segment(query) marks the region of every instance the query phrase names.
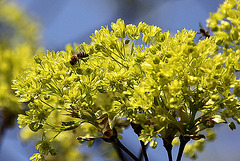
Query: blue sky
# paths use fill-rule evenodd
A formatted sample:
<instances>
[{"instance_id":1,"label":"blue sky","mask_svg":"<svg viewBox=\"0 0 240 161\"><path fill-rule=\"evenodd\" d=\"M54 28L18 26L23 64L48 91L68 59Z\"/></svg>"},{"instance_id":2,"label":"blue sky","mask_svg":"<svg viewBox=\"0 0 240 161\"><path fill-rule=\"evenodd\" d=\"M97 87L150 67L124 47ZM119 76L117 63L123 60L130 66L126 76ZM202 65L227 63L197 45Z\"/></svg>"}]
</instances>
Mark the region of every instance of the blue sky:
<instances>
[{"instance_id":1,"label":"blue sky","mask_svg":"<svg viewBox=\"0 0 240 161\"><path fill-rule=\"evenodd\" d=\"M41 45L50 50L60 50L64 49L66 44L89 42L90 40L89 36L95 31L106 25L110 26L111 22L115 22L120 17L128 23L138 24L141 20L147 23L147 24L159 26L164 31L170 31L171 34L175 34L177 30L188 29L199 30L199 21L205 26L206 24L206 20L209 16L211 12L216 12L219 5L223 0L151 0L147 1L141 0L61 0L63 1L55 0L16 0L23 8L41 24ZM197 161L201 161L205 160L212 161L224 161L228 160L235 161L239 161L240 155L237 149L240 147L240 130L231 131L227 126L216 127L217 132L217 139L212 143L207 144L204 152L200 153ZM31 150L32 146L34 148L32 144L24 144L19 141L18 136L18 128L7 130L7 132L1 147L0 160L7 161L20 161L29 160L29 158L35 150ZM167 154L160 143L154 151L150 147L148 150L149 157L151 161L167 161ZM123 136L128 137L122 141L134 152L138 152L138 148L131 145L139 145L137 138L131 129L124 131ZM97 153L95 160L100 160ZM183 161L190 161L190 159L183 158ZM177 150L175 148L173 154L176 154Z\"/></svg>"}]
</instances>

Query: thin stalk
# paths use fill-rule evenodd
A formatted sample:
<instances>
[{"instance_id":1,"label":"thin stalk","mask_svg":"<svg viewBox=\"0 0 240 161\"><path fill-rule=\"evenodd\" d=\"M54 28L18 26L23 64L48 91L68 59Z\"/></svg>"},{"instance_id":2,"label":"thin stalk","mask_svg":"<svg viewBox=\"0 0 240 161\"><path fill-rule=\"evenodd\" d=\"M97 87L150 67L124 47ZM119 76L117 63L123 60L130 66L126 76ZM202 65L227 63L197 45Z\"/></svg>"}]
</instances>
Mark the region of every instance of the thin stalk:
<instances>
[{"instance_id":1,"label":"thin stalk","mask_svg":"<svg viewBox=\"0 0 240 161\"><path fill-rule=\"evenodd\" d=\"M185 137L181 135L180 134L179 140L180 138L180 145L178 153L177 160L175 161L181 161L182 156L185 146L190 139L189 137Z\"/></svg>"},{"instance_id":2,"label":"thin stalk","mask_svg":"<svg viewBox=\"0 0 240 161\"><path fill-rule=\"evenodd\" d=\"M111 55L107 55L110 57L116 62L124 67L128 69L128 66L123 65L123 64L112 56ZM114 55L118 57L124 61L125 61L125 60L117 55L112 51L108 49L105 47L104 46L105 49Z\"/></svg>"},{"instance_id":3,"label":"thin stalk","mask_svg":"<svg viewBox=\"0 0 240 161\"><path fill-rule=\"evenodd\" d=\"M119 140L120 139L116 139L115 144L118 146L123 150L131 157L135 160L133 161L140 161L137 157L124 146Z\"/></svg>"},{"instance_id":4,"label":"thin stalk","mask_svg":"<svg viewBox=\"0 0 240 161\"><path fill-rule=\"evenodd\" d=\"M54 107L44 101L40 98L40 101L53 109L56 109Z\"/></svg>"},{"instance_id":5,"label":"thin stalk","mask_svg":"<svg viewBox=\"0 0 240 161\"><path fill-rule=\"evenodd\" d=\"M170 143L167 139L163 138L162 139L164 144L163 144L167 152L169 161L170 161L174 160L172 158L172 147L173 147L171 143L171 141Z\"/></svg>"},{"instance_id":6,"label":"thin stalk","mask_svg":"<svg viewBox=\"0 0 240 161\"><path fill-rule=\"evenodd\" d=\"M54 140L61 132L61 131L57 133L50 141L50 142Z\"/></svg>"},{"instance_id":7,"label":"thin stalk","mask_svg":"<svg viewBox=\"0 0 240 161\"><path fill-rule=\"evenodd\" d=\"M128 66L123 65L123 64L116 59L110 55L108 56L110 57L116 62L124 67L128 69Z\"/></svg>"},{"instance_id":8,"label":"thin stalk","mask_svg":"<svg viewBox=\"0 0 240 161\"><path fill-rule=\"evenodd\" d=\"M149 161L148 158L146 151L146 146L143 141L140 141L142 149L142 150L141 154L142 154L143 154L144 158L145 158L145 161ZM141 157L143 155L140 156ZM141 158L140 159L141 161Z\"/></svg>"},{"instance_id":9,"label":"thin stalk","mask_svg":"<svg viewBox=\"0 0 240 161\"><path fill-rule=\"evenodd\" d=\"M116 49L120 56L121 54L121 57L120 58L124 60L125 60L123 55L121 51L118 49L118 44L116 48ZM123 49L123 44L122 47ZM123 43L123 42L122 41L122 43ZM121 50L122 50L122 49L121 48ZM116 54L115 53L115 55L116 55ZM118 57L119 57L119 56L118 55Z\"/></svg>"},{"instance_id":10,"label":"thin stalk","mask_svg":"<svg viewBox=\"0 0 240 161\"><path fill-rule=\"evenodd\" d=\"M121 38L122 44L123 55L126 56L125 47L125 43L123 39L124 38Z\"/></svg>"},{"instance_id":11,"label":"thin stalk","mask_svg":"<svg viewBox=\"0 0 240 161\"><path fill-rule=\"evenodd\" d=\"M121 161L125 161L124 155L123 155L122 151L118 145L117 146L115 142L113 142L113 145L115 149L116 150L118 155L121 160Z\"/></svg>"},{"instance_id":12,"label":"thin stalk","mask_svg":"<svg viewBox=\"0 0 240 161\"><path fill-rule=\"evenodd\" d=\"M134 50L134 41L133 39L131 50L131 56L133 54Z\"/></svg>"},{"instance_id":13,"label":"thin stalk","mask_svg":"<svg viewBox=\"0 0 240 161\"><path fill-rule=\"evenodd\" d=\"M145 158L145 161L148 161L148 157L146 151L146 146L148 145L144 145L144 142L140 140L141 148L140 155L139 156L139 160L141 161L144 155ZM139 124L134 123L136 122L131 122L131 127L132 127L134 131L138 136L139 138L142 129L143 129L141 125Z\"/></svg>"},{"instance_id":14,"label":"thin stalk","mask_svg":"<svg viewBox=\"0 0 240 161\"><path fill-rule=\"evenodd\" d=\"M191 129L194 125L195 122L194 121L197 111L197 110L194 109L191 114L191 117L189 122L190 128Z\"/></svg>"},{"instance_id":15,"label":"thin stalk","mask_svg":"<svg viewBox=\"0 0 240 161\"><path fill-rule=\"evenodd\" d=\"M141 149L140 153L138 158L139 158L140 161L142 161L143 157L143 150Z\"/></svg>"}]
</instances>

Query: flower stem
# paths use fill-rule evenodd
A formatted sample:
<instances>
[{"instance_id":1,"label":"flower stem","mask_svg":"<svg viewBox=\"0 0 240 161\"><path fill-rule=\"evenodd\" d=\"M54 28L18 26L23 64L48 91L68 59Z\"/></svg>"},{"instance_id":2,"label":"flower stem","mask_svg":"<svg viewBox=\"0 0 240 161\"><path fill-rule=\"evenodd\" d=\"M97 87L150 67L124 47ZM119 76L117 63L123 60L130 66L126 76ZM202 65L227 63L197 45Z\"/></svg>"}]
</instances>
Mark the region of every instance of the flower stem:
<instances>
[{"instance_id":1,"label":"flower stem","mask_svg":"<svg viewBox=\"0 0 240 161\"><path fill-rule=\"evenodd\" d=\"M146 151L146 146L143 141L140 141L142 149L142 152L144 156L145 160L145 161L149 161L148 158Z\"/></svg>"},{"instance_id":2,"label":"flower stem","mask_svg":"<svg viewBox=\"0 0 240 161\"><path fill-rule=\"evenodd\" d=\"M161 138L163 139L163 145L165 148L167 152L169 161L170 161L174 160L172 158L172 147L173 147L171 142L172 140L171 141L165 138Z\"/></svg>"},{"instance_id":3,"label":"flower stem","mask_svg":"<svg viewBox=\"0 0 240 161\"><path fill-rule=\"evenodd\" d=\"M121 149L114 141L113 144L113 145L115 149L116 150L118 155L121 160L121 161L125 161L125 159Z\"/></svg>"},{"instance_id":4,"label":"flower stem","mask_svg":"<svg viewBox=\"0 0 240 161\"><path fill-rule=\"evenodd\" d=\"M119 140L120 139L116 139L115 142L115 144L121 148L123 150L131 157L135 160L133 161L140 161L137 157L124 146Z\"/></svg>"},{"instance_id":5,"label":"flower stem","mask_svg":"<svg viewBox=\"0 0 240 161\"><path fill-rule=\"evenodd\" d=\"M181 135L180 134L179 140L180 138L180 145L178 154L177 159L176 161L181 161L182 156L185 146L190 139L189 137L185 137Z\"/></svg>"}]
</instances>

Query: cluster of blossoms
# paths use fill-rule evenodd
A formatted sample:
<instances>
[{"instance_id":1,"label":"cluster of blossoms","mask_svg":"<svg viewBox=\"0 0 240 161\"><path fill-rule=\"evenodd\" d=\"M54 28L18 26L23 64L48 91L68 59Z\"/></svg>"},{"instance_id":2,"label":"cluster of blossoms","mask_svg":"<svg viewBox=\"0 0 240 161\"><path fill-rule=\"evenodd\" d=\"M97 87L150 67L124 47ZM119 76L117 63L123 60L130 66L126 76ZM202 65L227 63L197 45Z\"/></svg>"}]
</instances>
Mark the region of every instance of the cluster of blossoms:
<instances>
[{"instance_id":1,"label":"cluster of blossoms","mask_svg":"<svg viewBox=\"0 0 240 161\"><path fill-rule=\"evenodd\" d=\"M16 120L17 114L23 111L23 105L19 103L17 98L15 96L14 92L11 88L12 80L21 72L23 72L28 63L32 62L32 59L35 48L34 44L37 40L36 36L37 34L37 26L31 22L29 17L13 3L9 2L5 0L0 0L0 27L1 25L0 36L0 72L0 117L1 120L0 125L0 141L3 135L6 128L10 127L14 125Z\"/></svg>"},{"instance_id":2,"label":"cluster of blossoms","mask_svg":"<svg viewBox=\"0 0 240 161\"><path fill-rule=\"evenodd\" d=\"M23 113L27 108L27 103L20 103L14 92L11 88L12 80L20 74L23 74L24 70L27 68L28 64L33 63L33 59L34 53L40 52L40 49L36 50L39 40L38 25L30 16L26 14L20 6L12 1L2 0L0 2L0 24L1 28L0 33L0 88L0 143L3 138L4 140L5 129L13 127L16 123L16 118L19 113ZM85 157L78 151L79 143L77 143L75 138L71 140L71 133L63 137L59 137L52 142L51 143L59 153L57 157L54 158L57 160L72 160L76 158L81 159ZM26 128L20 130L21 141L25 142L31 140L35 140L42 137L40 133L32 133ZM49 154L45 159L51 159ZM3 149L5 148L3 144Z\"/></svg>"},{"instance_id":3,"label":"cluster of blossoms","mask_svg":"<svg viewBox=\"0 0 240 161\"><path fill-rule=\"evenodd\" d=\"M32 159L42 159L44 155L51 154L55 156L56 152L50 143L67 133L81 142L86 141L91 145L97 137L109 142L119 144L118 135L130 123L144 145L149 144L154 148L157 144L156 138L162 138L166 149L169 153L169 158L173 139L178 137L184 146L190 139L197 140L201 143L204 138L211 139L212 133L209 129L220 123L227 123L232 130L236 128L234 122L229 121L229 118L240 124L240 116L238 96L240 96L240 82L235 74L239 71L240 52L239 47L239 32L235 32L239 22L231 21L232 25L225 28L227 21L221 21L222 28L217 26L214 15L209 19L211 29L216 29L216 36L212 36L196 43L195 32L191 30L178 31L176 35L170 36L169 32L163 33L159 27L151 26L141 22L136 26L131 24L127 25L120 19L111 24L111 29L103 27L91 35L92 43L88 45L84 43L73 47L68 45L65 51L49 51L45 54L41 54L34 57L35 62L21 75L14 80L12 88L16 90L16 94L21 102L29 102L29 110L24 114L19 115L18 120L20 127L28 126L34 132L41 131L43 135L42 140L38 142L36 147L41 154L35 154ZM239 14L239 1L228 1L225 6L236 9ZM79 52L88 54L84 57L74 56ZM206 130L211 134L204 136ZM225 19L229 17L226 11ZM223 31L229 37L222 35ZM230 33L225 32L224 30L230 31Z\"/></svg>"},{"instance_id":4,"label":"cluster of blossoms","mask_svg":"<svg viewBox=\"0 0 240 161\"><path fill-rule=\"evenodd\" d=\"M1 66L0 71L0 111L8 111L15 114L20 111L20 106L17 99L14 95L14 93L11 89L11 80L16 77L18 73L22 72L29 62L32 62L32 58L34 50L34 41L38 41L36 39L36 25L32 23L28 17L13 3L8 3L4 0L0 1L0 20L1 30L0 35L1 33L0 42L0 62ZM26 30L31 31L27 33ZM26 27L22 26L28 26Z\"/></svg>"}]
</instances>

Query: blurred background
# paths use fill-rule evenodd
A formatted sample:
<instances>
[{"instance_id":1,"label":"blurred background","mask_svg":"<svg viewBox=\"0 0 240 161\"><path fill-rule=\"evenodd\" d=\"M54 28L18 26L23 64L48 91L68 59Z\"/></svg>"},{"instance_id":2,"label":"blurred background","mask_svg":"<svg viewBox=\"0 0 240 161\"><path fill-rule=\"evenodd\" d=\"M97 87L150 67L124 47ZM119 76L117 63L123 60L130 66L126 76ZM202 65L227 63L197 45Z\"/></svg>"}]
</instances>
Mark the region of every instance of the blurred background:
<instances>
[{"instance_id":1,"label":"blurred background","mask_svg":"<svg viewBox=\"0 0 240 161\"><path fill-rule=\"evenodd\" d=\"M16 2L18 6L22 8L23 12L26 14L38 24L36 39L38 39L37 48L41 47L47 50L64 50L67 44L80 43L84 42L89 43L91 34L103 26L109 26L119 18L123 19L126 24L137 24L141 21L145 22L150 25L155 25L161 27L163 32L168 31L172 34L176 34L177 30L188 29L199 30L199 21L205 28L206 24L206 19L210 16L210 12L216 12L218 7L224 0L148 0L57 0L16 0L10 2ZM217 139L213 142L207 143L203 152L199 153L197 161L224 161L228 160L235 161L240 161L240 154L238 150L240 146L240 131L238 126L235 131L231 131L227 126L214 127L217 132ZM36 152L33 141L24 143L19 139L19 129L17 125L6 129L2 138L0 148L0 161L27 161ZM140 145L132 129L129 128L123 132L123 144L135 153L139 152ZM157 149L148 148L149 161L167 161L167 156L166 152L163 148L160 140ZM85 146L78 148L85 154L93 155L92 161L104 161L108 159L103 157L104 151L97 146L89 148ZM182 161L190 161L191 159L184 157ZM173 154L177 154L177 148L174 147ZM28 27L22 29L28 31ZM36 41L34 39L28 41ZM176 156L173 157L175 161Z\"/></svg>"}]
</instances>

